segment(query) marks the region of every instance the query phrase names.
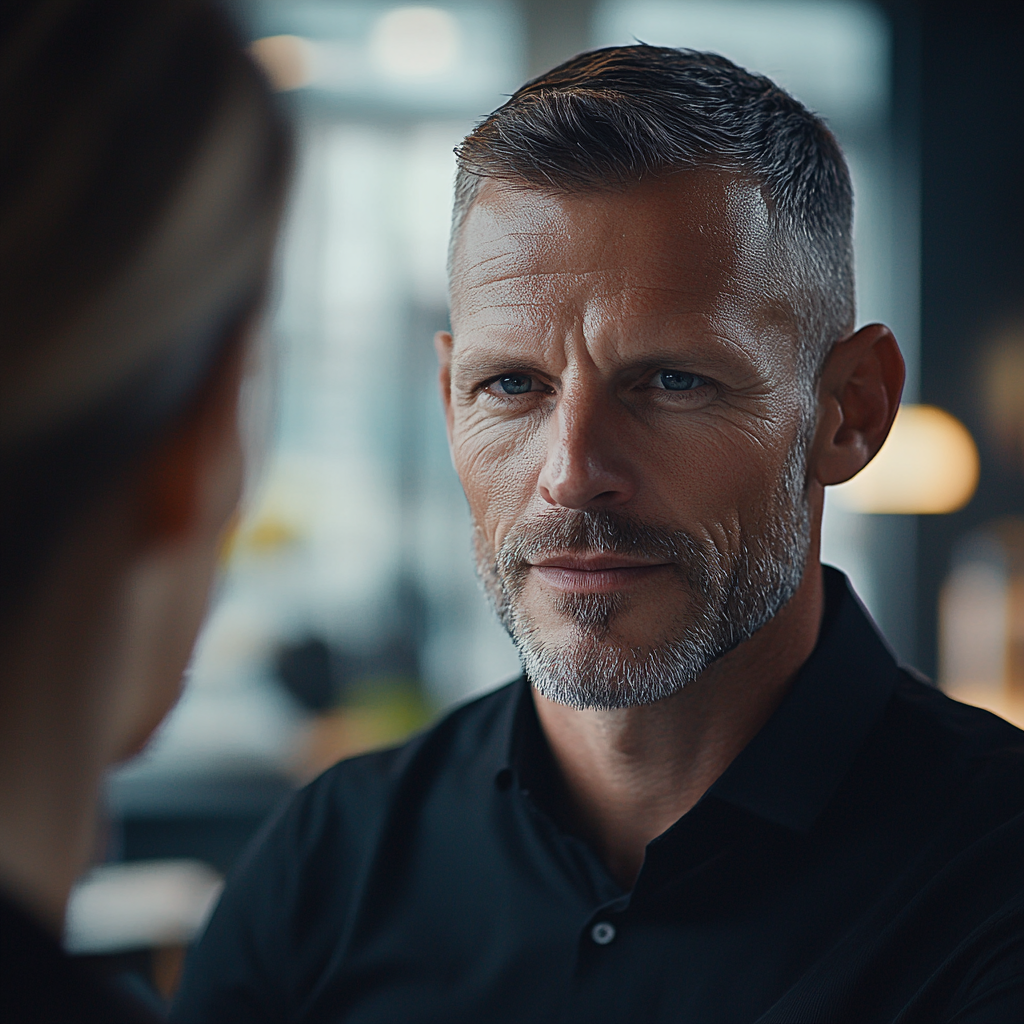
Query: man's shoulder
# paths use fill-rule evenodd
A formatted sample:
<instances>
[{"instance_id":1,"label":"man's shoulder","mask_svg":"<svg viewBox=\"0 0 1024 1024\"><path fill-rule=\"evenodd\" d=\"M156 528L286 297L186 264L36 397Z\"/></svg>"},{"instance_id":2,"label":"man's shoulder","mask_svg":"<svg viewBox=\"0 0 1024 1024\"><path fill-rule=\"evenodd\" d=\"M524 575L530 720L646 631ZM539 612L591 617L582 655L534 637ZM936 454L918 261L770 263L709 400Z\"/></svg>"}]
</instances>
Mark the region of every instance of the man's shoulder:
<instances>
[{"instance_id":1,"label":"man's shoulder","mask_svg":"<svg viewBox=\"0 0 1024 1024\"><path fill-rule=\"evenodd\" d=\"M1006 763L1019 766L1024 758L1024 731L988 710L961 702L945 694L921 674L911 668L901 667L893 693L892 703L894 709L908 726L948 748L950 752L977 766Z\"/></svg>"},{"instance_id":2,"label":"man's shoulder","mask_svg":"<svg viewBox=\"0 0 1024 1024\"><path fill-rule=\"evenodd\" d=\"M1024 732L992 713L951 699L918 674L901 668L886 708L828 821L825 834L860 852L859 870L876 870L887 879L840 939L762 1020L875 1019L994 1021L1016 1019L1005 1007L1020 1007L1020 958L1024 943L1024 893L1020 874L1024 856ZM900 965L901 977L887 976L883 964Z\"/></svg>"},{"instance_id":3,"label":"man's shoulder","mask_svg":"<svg viewBox=\"0 0 1024 1024\"><path fill-rule=\"evenodd\" d=\"M994 829L1008 819L1024 815L1024 731L987 710L953 700L913 670L900 669L881 732L892 751L886 763L918 780L937 804L952 815L967 814L982 829L984 817Z\"/></svg>"}]
</instances>

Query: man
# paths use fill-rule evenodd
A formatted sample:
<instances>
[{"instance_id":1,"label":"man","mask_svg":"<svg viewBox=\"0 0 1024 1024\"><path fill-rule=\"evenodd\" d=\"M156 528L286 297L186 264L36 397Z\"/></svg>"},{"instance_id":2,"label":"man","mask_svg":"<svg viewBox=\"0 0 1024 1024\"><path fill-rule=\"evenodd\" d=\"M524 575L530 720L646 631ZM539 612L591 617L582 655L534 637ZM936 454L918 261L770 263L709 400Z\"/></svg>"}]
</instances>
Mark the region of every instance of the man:
<instances>
[{"instance_id":1,"label":"man","mask_svg":"<svg viewBox=\"0 0 1024 1024\"><path fill-rule=\"evenodd\" d=\"M194 958L176 1011L179 1021L851 1021L1020 1021L1024 1006L1024 735L989 714L953 703L897 663L841 575L818 561L823 488L854 476L883 444L899 402L904 368L893 334L878 324L854 330L850 179L838 146L822 122L769 82L713 55L637 46L585 54L521 89L461 146L451 257L451 332L436 339L452 454L474 516L480 576L521 654L525 678L463 708L405 747L339 764L296 797L236 874Z\"/></svg>"}]
</instances>

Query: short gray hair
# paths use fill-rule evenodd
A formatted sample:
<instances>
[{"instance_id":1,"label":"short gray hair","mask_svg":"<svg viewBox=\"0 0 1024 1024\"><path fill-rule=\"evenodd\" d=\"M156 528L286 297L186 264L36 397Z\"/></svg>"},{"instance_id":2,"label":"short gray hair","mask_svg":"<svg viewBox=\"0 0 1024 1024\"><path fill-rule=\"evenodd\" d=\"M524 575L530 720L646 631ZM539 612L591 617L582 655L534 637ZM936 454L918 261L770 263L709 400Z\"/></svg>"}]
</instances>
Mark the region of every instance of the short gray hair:
<instances>
[{"instance_id":1,"label":"short gray hair","mask_svg":"<svg viewBox=\"0 0 1024 1024\"><path fill-rule=\"evenodd\" d=\"M713 167L745 173L762 187L769 206L773 238L783 270L785 298L795 318L799 339L798 359L805 399L812 396L822 367L833 346L853 329L855 310L852 235L853 195L849 172L838 143L823 121L767 78L749 72L717 54L639 44L598 50L580 55L521 87L506 103L483 120L456 150L458 162L449 263L451 268L462 223L484 180L494 179L566 195L623 189L649 177L697 167Z\"/></svg>"}]
</instances>

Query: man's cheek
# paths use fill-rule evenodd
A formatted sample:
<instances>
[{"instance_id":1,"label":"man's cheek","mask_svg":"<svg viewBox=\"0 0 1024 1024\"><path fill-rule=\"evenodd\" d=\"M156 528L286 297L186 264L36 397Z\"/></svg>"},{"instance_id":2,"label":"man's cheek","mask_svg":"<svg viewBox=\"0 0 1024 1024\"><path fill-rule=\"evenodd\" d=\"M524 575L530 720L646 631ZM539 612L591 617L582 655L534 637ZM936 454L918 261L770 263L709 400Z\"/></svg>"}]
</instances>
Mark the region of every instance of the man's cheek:
<instances>
[{"instance_id":1,"label":"man's cheek","mask_svg":"<svg viewBox=\"0 0 1024 1024\"><path fill-rule=\"evenodd\" d=\"M453 450L455 467L474 512L485 512L488 518L516 518L529 503L536 491L538 478L543 462L543 455L531 438L522 436L523 432L511 430L488 430L457 436Z\"/></svg>"},{"instance_id":2,"label":"man's cheek","mask_svg":"<svg viewBox=\"0 0 1024 1024\"><path fill-rule=\"evenodd\" d=\"M764 495L776 488L783 461L779 453L763 453L754 444L741 451L732 439L710 438L698 443L668 445L652 460L650 456L642 476L649 501L698 520L713 520L743 507L756 508Z\"/></svg>"}]
</instances>

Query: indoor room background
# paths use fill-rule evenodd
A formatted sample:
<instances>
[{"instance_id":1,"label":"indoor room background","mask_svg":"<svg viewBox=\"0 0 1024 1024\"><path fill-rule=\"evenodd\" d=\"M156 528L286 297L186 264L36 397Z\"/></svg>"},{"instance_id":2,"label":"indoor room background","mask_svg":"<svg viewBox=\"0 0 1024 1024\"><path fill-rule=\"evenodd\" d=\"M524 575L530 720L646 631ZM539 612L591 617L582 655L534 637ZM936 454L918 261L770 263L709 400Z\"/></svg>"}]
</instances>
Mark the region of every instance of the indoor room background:
<instances>
[{"instance_id":1,"label":"indoor room background","mask_svg":"<svg viewBox=\"0 0 1024 1024\"><path fill-rule=\"evenodd\" d=\"M822 559L845 570L898 653L950 692L1024 724L1024 273L1021 260L1019 35L1006 31L1012 4L871 3L866 0L490 0L422 6L350 0L255 0L235 5L263 65L297 124L298 162L261 364L248 386L247 414L254 455L246 511L224 553L223 576L180 703L144 755L111 775L101 868L86 880L73 903L67 942L76 952L140 963L166 994L173 986L181 951L198 929L222 877L259 824L284 795L341 757L400 740L450 707L518 675L516 653L484 601L473 571L468 511L449 457L436 385L432 335L447 326L445 270L455 146L477 120L528 78L585 48L638 41L713 50L770 76L827 119L844 147L854 179L858 320L892 326L909 368L903 411L877 465L827 498Z\"/></svg>"}]
</instances>

